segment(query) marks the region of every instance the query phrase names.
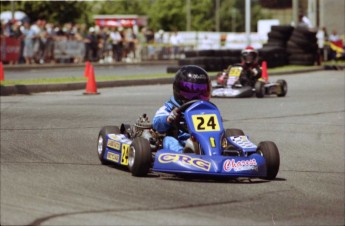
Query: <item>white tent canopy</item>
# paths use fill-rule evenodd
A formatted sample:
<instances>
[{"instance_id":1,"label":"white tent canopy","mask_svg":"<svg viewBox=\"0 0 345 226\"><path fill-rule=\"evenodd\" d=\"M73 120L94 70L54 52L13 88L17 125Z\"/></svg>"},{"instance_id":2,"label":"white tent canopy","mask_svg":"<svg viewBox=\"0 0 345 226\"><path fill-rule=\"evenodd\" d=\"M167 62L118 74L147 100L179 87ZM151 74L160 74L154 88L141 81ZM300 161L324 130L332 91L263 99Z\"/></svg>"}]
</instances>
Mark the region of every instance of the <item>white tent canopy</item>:
<instances>
[{"instance_id":1,"label":"white tent canopy","mask_svg":"<svg viewBox=\"0 0 345 226\"><path fill-rule=\"evenodd\" d=\"M12 12L10 11L3 11L5 12L1 12L0 16L0 20L6 22L10 21L12 18ZM20 11L15 11L14 14L14 19L18 21L24 20L24 19L28 18L26 14L24 12Z\"/></svg>"}]
</instances>

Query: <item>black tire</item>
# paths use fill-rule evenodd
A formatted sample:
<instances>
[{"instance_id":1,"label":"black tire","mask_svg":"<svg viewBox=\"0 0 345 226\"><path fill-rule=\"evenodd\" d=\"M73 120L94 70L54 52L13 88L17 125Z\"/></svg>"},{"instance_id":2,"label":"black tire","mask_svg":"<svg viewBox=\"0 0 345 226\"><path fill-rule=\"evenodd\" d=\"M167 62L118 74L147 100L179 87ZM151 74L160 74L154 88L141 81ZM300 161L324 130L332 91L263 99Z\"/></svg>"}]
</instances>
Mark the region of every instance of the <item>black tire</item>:
<instances>
[{"instance_id":1,"label":"black tire","mask_svg":"<svg viewBox=\"0 0 345 226\"><path fill-rule=\"evenodd\" d=\"M271 25L271 30L273 31L277 31L283 33L287 35L291 34L294 29L295 28L289 25L273 25L272 27Z\"/></svg>"},{"instance_id":2,"label":"black tire","mask_svg":"<svg viewBox=\"0 0 345 226\"><path fill-rule=\"evenodd\" d=\"M146 176L151 166L152 161L152 157L150 145L148 140L144 138L140 137L136 137L138 138L135 138L130 146L130 149L128 155L128 165L129 169L133 176L142 177L142 176Z\"/></svg>"},{"instance_id":3,"label":"black tire","mask_svg":"<svg viewBox=\"0 0 345 226\"><path fill-rule=\"evenodd\" d=\"M225 133L226 137L235 136L241 136L245 135L244 133L241 129L231 128L230 129L226 129Z\"/></svg>"},{"instance_id":4,"label":"black tire","mask_svg":"<svg viewBox=\"0 0 345 226\"><path fill-rule=\"evenodd\" d=\"M104 126L100 131L98 137L98 141L97 150L98 156L102 164L106 164L110 162L109 161L103 158L107 143L105 142L106 138L106 135L114 133L115 134L120 134L120 130L119 127L115 126Z\"/></svg>"},{"instance_id":5,"label":"black tire","mask_svg":"<svg viewBox=\"0 0 345 226\"><path fill-rule=\"evenodd\" d=\"M180 66L168 66L167 69L167 73L176 73L180 68Z\"/></svg>"},{"instance_id":6,"label":"black tire","mask_svg":"<svg viewBox=\"0 0 345 226\"><path fill-rule=\"evenodd\" d=\"M265 158L266 163L267 173L266 177L263 177L264 179L271 180L275 179L277 174L278 174L280 163L280 157L278 149L275 143L270 141L262 141L264 142L260 142L257 149L257 153L261 155Z\"/></svg>"},{"instance_id":7,"label":"black tire","mask_svg":"<svg viewBox=\"0 0 345 226\"><path fill-rule=\"evenodd\" d=\"M279 97L284 97L286 94L288 90L287 83L285 80L277 80L277 82L280 86L280 88L281 92L276 95Z\"/></svg>"},{"instance_id":8,"label":"black tire","mask_svg":"<svg viewBox=\"0 0 345 226\"><path fill-rule=\"evenodd\" d=\"M255 91L256 97L261 98L263 98L265 94L265 86L264 88L265 83L261 81L257 81L255 84Z\"/></svg>"}]
</instances>

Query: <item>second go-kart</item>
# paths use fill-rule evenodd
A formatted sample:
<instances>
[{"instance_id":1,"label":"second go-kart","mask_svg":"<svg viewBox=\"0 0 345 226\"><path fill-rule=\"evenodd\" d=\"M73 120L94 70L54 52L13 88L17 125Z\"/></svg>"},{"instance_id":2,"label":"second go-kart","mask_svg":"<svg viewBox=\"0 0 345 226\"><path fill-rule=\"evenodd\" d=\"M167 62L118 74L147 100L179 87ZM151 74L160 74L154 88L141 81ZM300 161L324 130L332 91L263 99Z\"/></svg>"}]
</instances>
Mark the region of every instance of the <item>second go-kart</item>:
<instances>
[{"instance_id":1,"label":"second go-kart","mask_svg":"<svg viewBox=\"0 0 345 226\"><path fill-rule=\"evenodd\" d=\"M102 128L98 137L98 155L100 160L103 164L110 163L127 166L133 176L144 176L152 172L160 172L182 176L208 176L216 178L235 178L239 177L256 178L261 178L269 180L275 179L279 170L280 160L278 148L274 142L268 141L264 141L256 145L239 129L224 129L220 113L218 109L213 103L206 101L193 100L182 105L178 110L182 112L183 116L179 123L176 124L175 129L185 130L191 134L182 153L175 152L171 150L163 148L162 143L165 134L161 134L153 130L150 122L145 114L132 126L122 124L120 128L116 126L107 126Z\"/></svg>"},{"instance_id":2,"label":"second go-kart","mask_svg":"<svg viewBox=\"0 0 345 226\"><path fill-rule=\"evenodd\" d=\"M267 95L276 95L279 97L284 97L287 92L287 82L281 79L273 83L266 81L262 78L257 81L253 87L248 85L249 86L244 86L240 84L239 79L243 70L243 66L240 64L233 65L227 70L217 75L217 78L213 85L212 97L251 97L255 95L256 97L261 98Z\"/></svg>"}]
</instances>

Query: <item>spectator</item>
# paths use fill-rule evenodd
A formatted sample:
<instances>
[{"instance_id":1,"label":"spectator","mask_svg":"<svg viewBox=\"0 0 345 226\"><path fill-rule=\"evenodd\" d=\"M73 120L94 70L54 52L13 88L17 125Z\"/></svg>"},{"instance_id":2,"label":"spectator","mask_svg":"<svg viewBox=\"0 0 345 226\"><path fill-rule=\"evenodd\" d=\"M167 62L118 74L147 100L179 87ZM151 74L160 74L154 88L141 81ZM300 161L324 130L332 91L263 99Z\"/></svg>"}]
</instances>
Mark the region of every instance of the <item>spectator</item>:
<instances>
[{"instance_id":1,"label":"spectator","mask_svg":"<svg viewBox=\"0 0 345 226\"><path fill-rule=\"evenodd\" d=\"M170 43L172 47L171 54L172 54L172 58L175 59L176 59L179 52L179 45L181 44L181 40L177 32L176 31L172 33L170 37Z\"/></svg>"},{"instance_id":2,"label":"spectator","mask_svg":"<svg viewBox=\"0 0 345 226\"><path fill-rule=\"evenodd\" d=\"M299 24L298 22L297 26L306 28L308 29L313 28L313 26L310 20L305 15L301 14L299 16Z\"/></svg>"},{"instance_id":3,"label":"spectator","mask_svg":"<svg viewBox=\"0 0 345 226\"><path fill-rule=\"evenodd\" d=\"M112 53L113 61L117 61L118 62L122 61L122 56L123 42L123 38L118 28L112 28L110 33L110 37L109 37L111 41L112 45Z\"/></svg>"},{"instance_id":4,"label":"spectator","mask_svg":"<svg viewBox=\"0 0 345 226\"><path fill-rule=\"evenodd\" d=\"M95 29L94 27L90 27L89 30L89 32L86 37L85 42L86 51L85 54L85 61L98 61L98 55L97 57L98 51L98 42L97 37L95 33Z\"/></svg>"},{"instance_id":5,"label":"spectator","mask_svg":"<svg viewBox=\"0 0 345 226\"><path fill-rule=\"evenodd\" d=\"M137 49L136 47L137 55L136 53L139 63L142 59L146 59L147 57L146 39L145 35L146 31L146 27L143 27L138 34L137 37L138 42L137 43Z\"/></svg>"},{"instance_id":6,"label":"spectator","mask_svg":"<svg viewBox=\"0 0 345 226\"><path fill-rule=\"evenodd\" d=\"M317 39L318 47L318 57L317 61L318 65L321 65L322 61L324 61L324 45L327 39L327 35L326 28L324 27L319 29L316 35Z\"/></svg>"},{"instance_id":7,"label":"spectator","mask_svg":"<svg viewBox=\"0 0 345 226\"><path fill-rule=\"evenodd\" d=\"M24 36L24 44L23 55L25 59L25 63L27 64L31 64L32 62L33 57L34 53L34 44L35 32L30 25L30 23L26 21L25 23L24 21L24 25L21 30Z\"/></svg>"},{"instance_id":8,"label":"spectator","mask_svg":"<svg viewBox=\"0 0 345 226\"><path fill-rule=\"evenodd\" d=\"M329 41L332 42L336 42L340 40L340 39L338 35L336 29L335 31L334 29L329 37Z\"/></svg>"},{"instance_id":9,"label":"spectator","mask_svg":"<svg viewBox=\"0 0 345 226\"><path fill-rule=\"evenodd\" d=\"M21 23L20 21L15 21L17 22L14 22L11 28L10 37L16 39L18 39L20 42L20 56L15 60L9 63L15 64L18 64L19 61L22 56L24 43L23 42L23 34L20 29Z\"/></svg>"},{"instance_id":10,"label":"spectator","mask_svg":"<svg viewBox=\"0 0 345 226\"><path fill-rule=\"evenodd\" d=\"M330 58L332 60L339 60L337 59L345 58L345 52L342 39L339 37L336 30L333 30L332 34L329 37L330 54L329 52Z\"/></svg>"},{"instance_id":11,"label":"spectator","mask_svg":"<svg viewBox=\"0 0 345 226\"><path fill-rule=\"evenodd\" d=\"M136 46L137 38L132 28L128 28L125 32L125 54L126 60L130 62L135 60L136 58L136 49L135 51Z\"/></svg>"},{"instance_id":12,"label":"spectator","mask_svg":"<svg viewBox=\"0 0 345 226\"><path fill-rule=\"evenodd\" d=\"M155 41L155 34L153 30L149 28L150 29L147 29L145 34L147 46L147 49L148 59L154 59L155 51L155 45L154 47Z\"/></svg>"}]
</instances>

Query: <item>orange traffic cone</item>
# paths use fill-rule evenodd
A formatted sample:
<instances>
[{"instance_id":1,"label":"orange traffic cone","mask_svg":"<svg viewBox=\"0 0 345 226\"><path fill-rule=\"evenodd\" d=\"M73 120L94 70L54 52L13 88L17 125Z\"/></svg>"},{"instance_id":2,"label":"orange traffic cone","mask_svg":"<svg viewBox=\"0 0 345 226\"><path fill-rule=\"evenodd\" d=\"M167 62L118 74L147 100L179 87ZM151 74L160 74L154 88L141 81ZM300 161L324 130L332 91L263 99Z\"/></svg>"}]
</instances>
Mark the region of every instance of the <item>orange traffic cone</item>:
<instances>
[{"instance_id":1,"label":"orange traffic cone","mask_svg":"<svg viewBox=\"0 0 345 226\"><path fill-rule=\"evenodd\" d=\"M0 81L4 81L5 79L4 75L4 71L2 61L0 61Z\"/></svg>"},{"instance_id":2,"label":"orange traffic cone","mask_svg":"<svg viewBox=\"0 0 345 226\"><path fill-rule=\"evenodd\" d=\"M84 76L84 77L88 77L89 76L89 72L90 66L91 65L89 61L86 61L85 65Z\"/></svg>"},{"instance_id":3,"label":"orange traffic cone","mask_svg":"<svg viewBox=\"0 0 345 226\"><path fill-rule=\"evenodd\" d=\"M97 90L95 78L94 69L92 65L93 64L90 64L88 72L88 79L86 87L86 91L84 92L85 96L87 94L101 94L97 92Z\"/></svg>"},{"instance_id":4,"label":"orange traffic cone","mask_svg":"<svg viewBox=\"0 0 345 226\"><path fill-rule=\"evenodd\" d=\"M268 78L267 67L267 63L268 62L264 61L262 63L262 78L266 81L264 82L268 82Z\"/></svg>"}]
</instances>

